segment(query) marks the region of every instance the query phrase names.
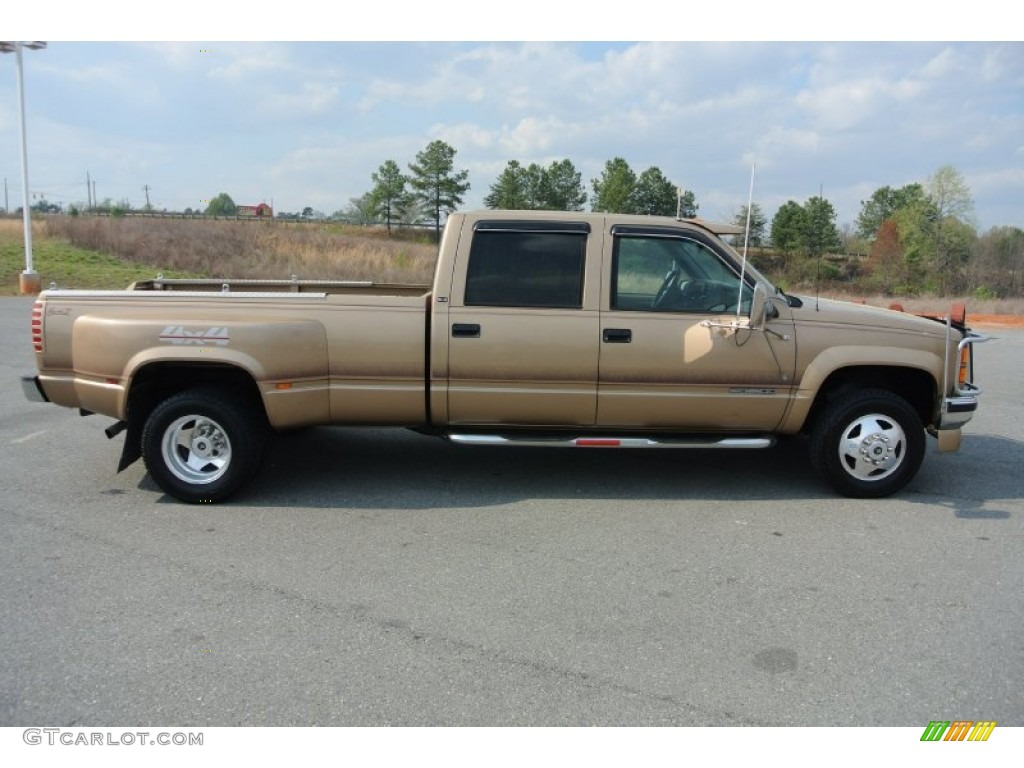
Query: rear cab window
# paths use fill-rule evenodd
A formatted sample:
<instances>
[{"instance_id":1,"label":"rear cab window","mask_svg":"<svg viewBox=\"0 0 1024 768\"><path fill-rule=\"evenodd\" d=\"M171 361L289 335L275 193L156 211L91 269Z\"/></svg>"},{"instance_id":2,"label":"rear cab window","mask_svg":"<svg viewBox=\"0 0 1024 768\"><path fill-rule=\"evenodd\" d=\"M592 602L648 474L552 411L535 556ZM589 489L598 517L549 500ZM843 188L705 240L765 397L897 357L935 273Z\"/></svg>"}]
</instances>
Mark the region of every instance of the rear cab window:
<instances>
[{"instance_id":1,"label":"rear cab window","mask_svg":"<svg viewBox=\"0 0 1024 768\"><path fill-rule=\"evenodd\" d=\"M589 226L584 223L492 222L481 221L476 224L467 267L464 300L464 306L560 309L579 309L583 307L587 244Z\"/></svg>"}]
</instances>

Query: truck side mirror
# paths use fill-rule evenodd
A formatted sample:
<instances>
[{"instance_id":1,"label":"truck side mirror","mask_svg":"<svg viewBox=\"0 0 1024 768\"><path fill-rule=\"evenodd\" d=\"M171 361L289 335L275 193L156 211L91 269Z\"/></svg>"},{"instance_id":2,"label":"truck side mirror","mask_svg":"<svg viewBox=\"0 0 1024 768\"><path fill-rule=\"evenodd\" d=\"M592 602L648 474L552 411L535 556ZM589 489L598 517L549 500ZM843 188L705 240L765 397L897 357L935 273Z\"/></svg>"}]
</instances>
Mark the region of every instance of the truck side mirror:
<instances>
[{"instance_id":1,"label":"truck side mirror","mask_svg":"<svg viewBox=\"0 0 1024 768\"><path fill-rule=\"evenodd\" d=\"M750 328L760 328L765 324L768 294L767 288L764 283L758 282L754 288L751 301L750 320Z\"/></svg>"}]
</instances>

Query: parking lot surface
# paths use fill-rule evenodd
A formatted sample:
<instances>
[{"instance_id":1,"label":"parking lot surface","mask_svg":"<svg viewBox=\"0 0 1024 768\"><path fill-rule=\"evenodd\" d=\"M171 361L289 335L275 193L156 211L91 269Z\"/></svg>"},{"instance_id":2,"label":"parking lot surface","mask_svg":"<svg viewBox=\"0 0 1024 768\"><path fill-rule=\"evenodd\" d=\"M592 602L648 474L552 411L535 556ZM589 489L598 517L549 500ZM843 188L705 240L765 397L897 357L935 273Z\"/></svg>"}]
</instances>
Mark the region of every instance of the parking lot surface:
<instances>
[{"instance_id":1,"label":"parking lot surface","mask_svg":"<svg viewBox=\"0 0 1024 768\"><path fill-rule=\"evenodd\" d=\"M8 394L0 402L0 569L0 725L687 725L925 726L934 719L996 720L1001 725L1024 725L1024 389L1024 331L1006 330L976 352L983 402L959 453L938 455L932 439L922 472L902 494L879 502L836 497L812 474L801 439L761 452L638 452L463 448L405 431L320 428L279 436L255 485L228 504L187 506L160 493L140 463L117 475L122 436L108 442L102 431L112 420L24 400L16 377L34 369L28 334L31 299L0 299L0 363Z\"/></svg>"}]
</instances>

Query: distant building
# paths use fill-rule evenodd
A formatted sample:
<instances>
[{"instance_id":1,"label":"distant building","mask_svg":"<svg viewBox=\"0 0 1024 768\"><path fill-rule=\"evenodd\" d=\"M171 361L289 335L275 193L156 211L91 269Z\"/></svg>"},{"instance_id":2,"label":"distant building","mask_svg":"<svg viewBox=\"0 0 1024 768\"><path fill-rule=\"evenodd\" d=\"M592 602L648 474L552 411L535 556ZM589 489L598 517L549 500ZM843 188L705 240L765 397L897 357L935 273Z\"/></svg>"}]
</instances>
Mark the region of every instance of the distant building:
<instances>
[{"instance_id":1,"label":"distant building","mask_svg":"<svg viewBox=\"0 0 1024 768\"><path fill-rule=\"evenodd\" d=\"M237 215L242 217L273 218L273 212L272 207L265 203L261 203L255 206L237 205Z\"/></svg>"}]
</instances>

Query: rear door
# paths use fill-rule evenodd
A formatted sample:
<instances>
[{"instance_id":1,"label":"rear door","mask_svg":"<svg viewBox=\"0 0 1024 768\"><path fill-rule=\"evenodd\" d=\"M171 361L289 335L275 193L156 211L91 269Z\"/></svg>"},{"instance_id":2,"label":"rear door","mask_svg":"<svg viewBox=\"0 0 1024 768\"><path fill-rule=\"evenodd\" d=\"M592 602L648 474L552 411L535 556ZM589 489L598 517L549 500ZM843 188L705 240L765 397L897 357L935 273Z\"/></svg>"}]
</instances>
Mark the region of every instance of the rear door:
<instances>
[{"instance_id":1,"label":"rear door","mask_svg":"<svg viewBox=\"0 0 1024 768\"><path fill-rule=\"evenodd\" d=\"M450 424L551 426L556 427L593 425L597 402L600 270L586 267L601 264L601 234L592 235L587 221L539 221L479 220L472 224L472 238L460 237L447 318L448 368L448 420Z\"/></svg>"}]
</instances>

